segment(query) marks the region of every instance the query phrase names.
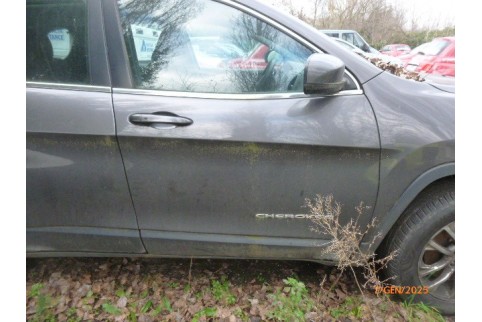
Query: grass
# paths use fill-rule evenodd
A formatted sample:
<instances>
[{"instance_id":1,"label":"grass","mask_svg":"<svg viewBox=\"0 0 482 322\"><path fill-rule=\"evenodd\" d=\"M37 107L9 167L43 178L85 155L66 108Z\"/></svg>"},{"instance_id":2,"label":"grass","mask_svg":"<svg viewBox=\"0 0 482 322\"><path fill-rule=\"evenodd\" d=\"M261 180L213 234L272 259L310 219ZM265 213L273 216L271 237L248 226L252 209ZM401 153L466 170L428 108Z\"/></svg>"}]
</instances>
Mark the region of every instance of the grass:
<instances>
[{"instance_id":1,"label":"grass","mask_svg":"<svg viewBox=\"0 0 482 322\"><path fill-rule=\"evenodd\" d=\"M73 308L68 309L66 313L67 317L67 322L81 322L82 320L82 318L77 316L77 311L75 307L71 307Z\"/></svg>"},{"instance_id":2,"label":"grass","mask_svg":"<svg viewBox=\"0 0 482 322\"><path fill-rule=\"evenodd\" d=\"M153 306L153 302L150 300L148 300L142 307L141 309L141 313L147 313Z\"/></svg>"},{"instance_id":3,"label":"grass","mask_svg":"<svg viewBox=\"0 0 482 322\"><path fill-rule=\"evenodd\" d=\"M37 283L32 286L29 296L36 299L36 311L34 317L29 321L36 322L44 321L47 322L56 321L53 310L53 301L51 297L43 293L42 290L45 286L41 283Z\"/></svg>"},{"instance_id":4,"label":"grass","mask_svg":"<svg viewBox=\"0 0 482 322\"><path fill-rule=\"evenodd\" d=\"M180 283L176 282L169 282L167 285L171 288L173 288L174 289L179 287L180 285Z\"/></svg>"},{"instance_id":5,"label":"grass","mask_svg":"<svg viewBox=\"0 0 482 322\"><path fill-rule=\"evenodd\" d=\"M306 313L310 312L314 305L313 301L310 297L307 289L304 283L294 278L291 277L283 280L285 287L283 291L279 291L271 295L273 302L273 309L268 313L268 317L280 321L304 321Z\"/></svg>"},{"instance_id":6,"label":"grass","mask_svg":"<svg viewBox=\"0 0 482 322\"><path fill-rule=\"evenodd\" d=\"M216 316L217 310L216 308L208 307L207 307L203 309L194 314L192 321L193 322L199 322L202 317L211 318Z\"/></svg>"},{"instance_id":7,"label":"grass","mask_svg":"<svg viewBox=\"0 0 482 322\"><path fill-rule=\"evenodd\" d=\"M114 315L118 315L121 314L121 310L116 306L110 303L111 302L107 302L102 304L102 308L104 312Z\"/></svg>"},{"instance_id":8,"label":"grass","mask_svg":"<svg viewBox=\"0 0 482 322\"><path fill-rule=\"evenodd\" d=\"M162 313L165 312L169 313L173 312L173 310L170 302L165 296L161 301L161 302L156 308L151 311L151 315L153 316L157 316Z\"/></svg>"},{"instance_id":9,"label":"grass","mask_svg":"<svg viewBox=\"0 0 482 322\"><path fill-rule=\"evenodd\" d=\"M350 318L361 319L363 315L363 310L362 305L363 301L360 297L356 296L348 296L340 306L336 308L330 310L330 314L333 318L338 319L343 317Z\"/></svg>"},{"instance_id":10,"label":"grass","mask_svg":"<svg viewBox=\"0 0 482 322\"><path fill-rule=\"evenodd\" d=\"M438 310L423 303L419 302L413 303L413 295L407 300L406 300L401 304L403 308L407 311L407 316L408 316L407 320L410 322L421 322L426 321L443 322L445 321L444 317L440 314Z\"/></svg>"},{"instance_id":11,"label":"grass","mask_svg":"<svg viewBox=\"0 0 482 322\"><path fill-rule=\"evenodd\" d=\"M230 285L225 276L221 276L221 281L216 280L212 280L211 284L211 291L214 297L217 301L225 304L229 306L234 305L236 302L236 297L231 293L230 289Z\"/></svg>"}]
</instances>

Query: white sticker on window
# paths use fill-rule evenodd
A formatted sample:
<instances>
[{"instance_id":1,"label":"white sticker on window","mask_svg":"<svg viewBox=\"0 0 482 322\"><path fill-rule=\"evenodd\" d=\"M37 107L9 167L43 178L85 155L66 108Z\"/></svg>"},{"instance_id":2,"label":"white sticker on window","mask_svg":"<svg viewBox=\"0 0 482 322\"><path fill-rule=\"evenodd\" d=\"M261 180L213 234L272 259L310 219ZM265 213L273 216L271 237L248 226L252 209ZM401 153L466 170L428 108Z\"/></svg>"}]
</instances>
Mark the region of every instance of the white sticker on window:
<instances>
[{"instance_id":1,"label":"white sticker on window","mask_svg":"<svg viewBox=\"0 0 482 322\"><path fill-rule=\"evenodd\" d=\"M66 58L70 53L72 47L72 43L73 39L68 29L58 29L52 31L48 33L48 37L51 43L53 51L53 58L62 60Z\"/></svg>"},{"instance_id":2,"label":"white sticker on window","mask_svg":"<svg viewBox=\"0 0 482 322\"><path fill-rule=\"evenodd\" d=\"M139 25L131 24L131 29L133 36L135 48L138 61L150 61L158 40L160 36L161 31L155 29L144 27Z\"/></svg>"}]
</instances>

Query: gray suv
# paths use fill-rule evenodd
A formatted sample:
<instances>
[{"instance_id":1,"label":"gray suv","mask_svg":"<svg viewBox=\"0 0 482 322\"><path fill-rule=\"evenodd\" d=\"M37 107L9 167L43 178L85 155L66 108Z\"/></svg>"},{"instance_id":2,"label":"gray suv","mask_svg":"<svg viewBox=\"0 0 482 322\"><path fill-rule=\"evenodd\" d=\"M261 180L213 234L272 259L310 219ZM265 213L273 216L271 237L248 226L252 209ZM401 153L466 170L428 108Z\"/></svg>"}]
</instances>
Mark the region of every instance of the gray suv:
<instances>
[{"instance_id":1,"label":"gray suv","mask_svg":"<svg viewBox=\"0 0 482 322\"><path fill-rule=\"evenodd\" d=\"M353 30L341 30L328 29L324 30L318 30L329 36L334 38L341 39L357 47L365 52L375 54L380 54L375 48L371 47L359 33Z\"/></svg>"},{"instance_id":2,"label":"gray suv","mask_svg":"<svg viewBox=\"0 0 482 322\"><path fill-rule=\"evenodd\" d=\"M27 0L26 38L27 178L27 256L145 256L298 259L334 264L334 256L322 255L318 245L330 242L329 237L311 231L303 203L317 194L331 194L344 205L341 221L356 217L355 207L361 200L371 208L358 221L363 227L375 217L380 225L360 245L363 251L384 255L396 249L400 253L386 270L396 285L427 286L430 292L418 298L449 313L454 311L455 202L454 189L455 172L454 87L405 80L383 71L298 20L257 1L203 0ZM369 243L375 233L381 236L374 245Z\"/></svg>"}]
</instances>

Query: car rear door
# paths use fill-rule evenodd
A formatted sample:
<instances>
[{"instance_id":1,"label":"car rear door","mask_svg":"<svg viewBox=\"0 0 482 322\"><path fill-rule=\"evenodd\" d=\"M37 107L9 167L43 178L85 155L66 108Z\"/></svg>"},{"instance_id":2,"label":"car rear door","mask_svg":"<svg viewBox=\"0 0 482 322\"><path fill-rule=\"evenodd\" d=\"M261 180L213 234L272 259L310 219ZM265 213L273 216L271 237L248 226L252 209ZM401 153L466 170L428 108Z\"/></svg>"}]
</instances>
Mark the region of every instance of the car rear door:
<instances>
[{"instance_id":1,"label":"car rear door","mask_svg":"<svg viewBox=\"0 0 482 322\"><path fill-rule=\"evenodd\" d=\"M302 92L302 75L306 58L316 49L269 19L232 2L197 1L177 7L176 1L162 2L146 7L143 0L105 2L108 42L108 48L116 48L125 43L125 51L109 51L114 86L113 97L118 137L143 240L149 253L176 256L199 256L317 258L319 250L309 248L328 237L312 232L304 202L318 194L332 194L344 204L343 222L355 216L354 208L361 200L372 207L375 203L378 185L379 143L376 122L369 103L354 79L347 74L351 86L339 95L327 97L306 96ZM219 61L207 56L203 48L194 48L192 39L198 44L200 39L229 41L247 51L260 41L270 46L266 69L257 72L229 68L231 60ZM146 32L159 38L151 44L141 41ZM367 224L371 212L360 219L360 224Z\"/></svg>"},{"instance_id":2,"label":"car rear door","mask_svg":"<svg viewBox=\"0 0 482 322\"><path fill-rule=\"evenodd\" d=\"M101 0L72 0L50 1L27 0L27 78L26 101L27 114L26 125L27 237L27 251L30 255L52 253L143 253L144 249L142 245L120 153L115 134L115 127L109 74L103 34L97 31L103 30Z\"/></svg>"}]
</instances>

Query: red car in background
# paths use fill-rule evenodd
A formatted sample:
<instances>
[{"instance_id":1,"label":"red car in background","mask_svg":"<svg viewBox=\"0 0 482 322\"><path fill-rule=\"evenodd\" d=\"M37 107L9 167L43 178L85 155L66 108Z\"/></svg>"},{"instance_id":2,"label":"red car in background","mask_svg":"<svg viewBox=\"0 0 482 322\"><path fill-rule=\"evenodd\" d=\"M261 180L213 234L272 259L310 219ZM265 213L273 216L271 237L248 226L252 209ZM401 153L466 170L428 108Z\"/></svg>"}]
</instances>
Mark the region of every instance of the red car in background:
<instances>
[{"instance_id":1,"label":"red car in background","mask_svg":"<svg viewBox=\"0 0 482 322\"><path fill-rule=\"evenodd\" d=\"M395 57L409 53L411 50L410 46L409 46L405 44L391 44L383 47L380 51L383 54Z\"/></svg>"},{"instance_id":2,"label":"red car in background","mask_svg":"<svg viewBox=\"0 0 482 322\"><path fill-rule=\"evenodd\" d=\"M228 64L230 68L237 69L246 69L259 70L263 70L267 67L266 56L269 51L269 47L264 44L260 43L247 55L249 57L244 58L238 58L231 60Z\"/></svg>"},{"instance_id":3,"label":"red car in background","mask_svg":"<svg viewBox=\"0 0 482 322\"><path fill-rule=\"evenodd\" d=\"M413 49L408 53L403 55L398 56L404 67L405 67L410 60L415 56L421 52L423 52L425 47L429 45L431 43L425 43L423 44L418 46Z\"/></svg>"},{"instance_id":4,"label":"red car in background","mask_svg":"<svg viewBox=\"0 0 482 322\"><path fill-rule=\"evenodd\" d=\"M455 37L439 37L441 38L436 38L431 42L419 46L418 49L414 54L410 53L411 57L408 58L401 56L402 61L406 61L405 69L409 71L424 72L430 74L455 77Z\"/></svg>"}]
</instances>

